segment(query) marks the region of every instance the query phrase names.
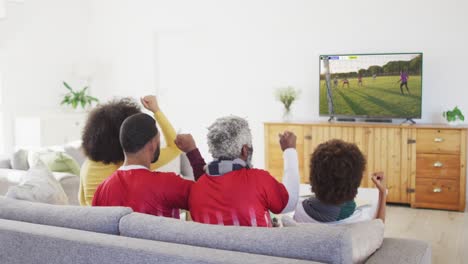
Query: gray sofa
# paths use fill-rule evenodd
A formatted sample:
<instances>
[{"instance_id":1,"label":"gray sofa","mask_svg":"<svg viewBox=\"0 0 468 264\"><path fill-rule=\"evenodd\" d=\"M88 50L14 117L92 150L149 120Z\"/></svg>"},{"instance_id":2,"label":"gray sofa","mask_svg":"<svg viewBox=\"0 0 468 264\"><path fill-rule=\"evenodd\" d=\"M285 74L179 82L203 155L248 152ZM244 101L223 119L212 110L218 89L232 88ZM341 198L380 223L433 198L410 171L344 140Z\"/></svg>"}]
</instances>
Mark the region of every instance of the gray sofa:
<instances>
[{"instance_id":1,"label":"gray sofa","mask_svg":"<svg viewBox=\"0 0 468 264\"><path fill-rule=\"evenodd\" d=\"M28 263L250 263L350 263L352 246L349 229L315 224L293 227L276 228L228 227L201 224L135 213L130 208L116 207L94 207L60 206L19 201L0 197L0 262L5 264ZM385 238L382 247L369 258L365 263L431 263L431 250L427 243L413 240Z\"/></svg>"}]
</instances>

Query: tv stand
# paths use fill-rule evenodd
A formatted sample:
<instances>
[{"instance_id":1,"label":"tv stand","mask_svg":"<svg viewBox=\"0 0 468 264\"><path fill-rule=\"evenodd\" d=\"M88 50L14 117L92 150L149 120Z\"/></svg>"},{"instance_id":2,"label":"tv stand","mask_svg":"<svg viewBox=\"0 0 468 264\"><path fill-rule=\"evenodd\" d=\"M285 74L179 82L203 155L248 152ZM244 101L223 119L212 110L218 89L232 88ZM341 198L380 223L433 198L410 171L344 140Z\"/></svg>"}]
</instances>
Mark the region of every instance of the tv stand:
<instances>
[{"instance_id":1,"label":"tv stand","mask_svg":"<svg viewBox=\"0 0 468 264\"><path fill-rule=\"evenodd\" d=\"M416 123L413 119L409 118L406 118L405 121L402 122L402 124L406 124L404 123L409 122L412 124L416 124Z\"/></svg>"}]
</instances>

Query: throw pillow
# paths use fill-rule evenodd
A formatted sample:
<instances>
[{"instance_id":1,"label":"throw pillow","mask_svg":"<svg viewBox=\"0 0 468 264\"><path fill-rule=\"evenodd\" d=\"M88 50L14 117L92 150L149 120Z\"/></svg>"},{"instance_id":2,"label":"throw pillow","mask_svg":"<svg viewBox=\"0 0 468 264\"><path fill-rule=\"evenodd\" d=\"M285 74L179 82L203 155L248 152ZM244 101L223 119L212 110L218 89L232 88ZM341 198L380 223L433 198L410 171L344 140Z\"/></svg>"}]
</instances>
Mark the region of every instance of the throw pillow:
<instances>
[{"instance_id":1,"label":"throw pillow","mask_svg":"<svg viewBox=\"0 0 468 264\"><path fill-rule=\"evenodd\" d=\"M29 169L28 160L28 151L24 149L20 149L13 153L13 154L11 158L11 165L12 169L19 170L27 170Z\"/></svg>"},{"instance_id":2,"label":"throw pillow","mask_svg":"<svg viewBox=\"0 0 468 264\"><path fill-rule=\"evenodd\" d=\"M56 172L65 172L70 173L76 175L80 175L80 167L76 161L69 155L63 152L52 151L48 150L43 150L41 151L30 151L28 157L29 166L34 167L40 162L44 163L51 171Z\"/></svg>"},{"instance_id":3,"label":"throw pillow","mask_svg":"<svg viewBox=\"0 0 468 264\"><path fill-rule=\"evenodd\" d=\"M68 199L62 187L49 170L44 164L38 163L36 166L28 170L23 176L19 185L10 187L5 196L11 198L21 200L27 200L27 201L44 203L62 205L68 205Z\"/></svg>"},{"instance_id":4,"label":"throw pillow","mask_svg":"<svg viewBox=\"0 0 468 264\"><path fill-rule=\"evenodd\" d=\"M76 141L72 142L69 143L64 146L64 152L69 155L81 166L85 160L86 159L86 155L84 153L82 146L81 139L80 141Z\"/></svg>"}]
</instances>

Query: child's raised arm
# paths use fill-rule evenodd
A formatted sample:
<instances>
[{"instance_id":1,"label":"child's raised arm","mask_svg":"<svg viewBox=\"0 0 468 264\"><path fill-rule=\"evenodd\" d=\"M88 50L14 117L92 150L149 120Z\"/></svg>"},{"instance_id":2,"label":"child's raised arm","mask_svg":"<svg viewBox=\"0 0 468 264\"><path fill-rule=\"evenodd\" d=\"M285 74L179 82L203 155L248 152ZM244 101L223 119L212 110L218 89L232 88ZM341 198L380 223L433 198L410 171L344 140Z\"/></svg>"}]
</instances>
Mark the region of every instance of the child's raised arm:
<instances>
[{"instance_id":1,"label":"child's raised arm","mask_svg":"<svg viewBox=\"0 0 468 264\"><path fill-rule=\"evenodd\" d=\"M372 174L372 180L376 186L379 191L379 202L376 217L374 218L379 219L380 219L384 222L385 222L385 218L386 200L387 194L385 177L383 172L376 172Z\"/></svg>"}]
</instances>

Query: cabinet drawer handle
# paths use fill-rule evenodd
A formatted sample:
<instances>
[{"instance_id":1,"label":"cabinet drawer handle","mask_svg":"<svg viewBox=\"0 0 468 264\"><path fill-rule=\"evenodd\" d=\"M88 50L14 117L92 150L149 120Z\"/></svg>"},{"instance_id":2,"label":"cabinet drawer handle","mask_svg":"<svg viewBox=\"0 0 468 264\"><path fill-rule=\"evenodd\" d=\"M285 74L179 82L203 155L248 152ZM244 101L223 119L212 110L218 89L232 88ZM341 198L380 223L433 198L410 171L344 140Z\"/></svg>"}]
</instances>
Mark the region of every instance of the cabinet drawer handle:
<instances>
[{"instance_id":1,"label":"cabinet drawer handle","mask_svg":"<svg viewBox=\"0 0 468 264\"><path fill-rule=\"evenodd\" d=\"M441 193L442 191L442 189L440 188L434 188L433 191L435 193Z\"/></svg>"},{"instance_id":2,"label":"cabinet drawer handle","mask_svg":"<svg viewBox=\"0 0 468 264\"><path fill-rule=\"evenodd\" d=\"M444 141L444 139L439 137L435 138L434 137L434 142L438 142L439 143Z\"/></svg>"},{"instance_id":3,"label":"cabinet drawer handle","mask_svg":"<svg viewBox=\"0 0 468 264\"><path fill-rule=\"evenodd\" d=\"M438 168L443 167L443 163L442 163L439 161L438 161L434 163L433 166Z\"/></svg>"}]
</instances>

